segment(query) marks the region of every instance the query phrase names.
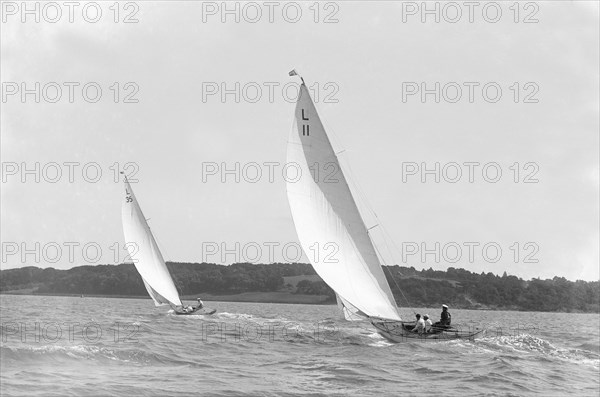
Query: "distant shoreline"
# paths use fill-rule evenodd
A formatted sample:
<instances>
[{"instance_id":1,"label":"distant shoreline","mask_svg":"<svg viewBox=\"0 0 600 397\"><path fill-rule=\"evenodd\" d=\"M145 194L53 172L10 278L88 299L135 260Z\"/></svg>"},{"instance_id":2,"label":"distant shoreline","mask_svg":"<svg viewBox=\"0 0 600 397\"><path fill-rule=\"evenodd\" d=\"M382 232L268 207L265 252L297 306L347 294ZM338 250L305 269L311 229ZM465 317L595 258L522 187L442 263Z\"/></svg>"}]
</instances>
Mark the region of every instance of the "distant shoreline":
<instances>
[{"instance_id":1,"label":"distant shoreline","mask_svg":"<svg viewBox=\"0 0 600 397\"><path fill-rule=\"evenodd\" d=\"M199 297L204 301L237 302L260 303L306 304L323 305L335 305L336 303L327 301L328 296L322 295L314 295L292 294L281 292L247 292L245 293L226 295L200 294L196 295L185 295L181 297L181 300L194 301ZM1 291L0 295L27 296L48 296L71 297L81 297L82 294L65 294L43 293L38 293L11 291ZM83 294L83 298L111 298L134 299L152 299L148 296L126 295L118 295Z\"/></svg>"},{"instance_id":2,"label":"distant shoreline","mask_svg":"<svg viewBox=\"0 0 600 397\"><path fill-rule=\"evenodd\" d=\"M447 304L456 309L502 311L525 311L580 313L600 313L600 281L570 281L560 277L544 280L538 279L524 280L504 272L501 276L490 273L477 274L464 269L450 267L445 272L431 269L418 270L412 267L394 265L385 267L387 280L396 301L401 307L436 307ZM177 290L184 299L194 300L198 297L209 301L297 304L336 304L335 292L315 273L311 265L306 263L284 263L262 264L238 263L225 266L209 263L188 263L168 262L167 266ZM70 296L84 296L143 299L148 297L143 281L133 264L81 266L65 270L32 266L0 271L0 293L15 295Z\"/></svg>"},{"instance_id":3,"label":"distant shoreline","mask_svg":"<svg viewBox=\"0 0 600 397\"><path fill-rule=\"evenodd\" d=\"M313 295L291 294L283 292L248 292L239 294L223 295L202 294L194 295L185 295L181 297L182 301L195 301L199 296L203 301L210 302L227 302L250 303L289 304L333 305L337 305L335 302L327 301L328 296L320 295ZM538 313L560 313L583 314L599 314L598 312L574 310L570 311L553 311L525 310L517 308L503 307L472 307L454 306L453 309L462 310L491 311L537 312ZM70 297L80 297L82 294L75 294L29 293L13 291L2 291L0 295L25 296L47 296ZM144 299L151 300L150 296L112 295L84 294L82 298L110 298L133 299ZM411 307L402 307L408 309L420 307L430 307L430 305L415 305Z\"/></svg>"}]
</instances>

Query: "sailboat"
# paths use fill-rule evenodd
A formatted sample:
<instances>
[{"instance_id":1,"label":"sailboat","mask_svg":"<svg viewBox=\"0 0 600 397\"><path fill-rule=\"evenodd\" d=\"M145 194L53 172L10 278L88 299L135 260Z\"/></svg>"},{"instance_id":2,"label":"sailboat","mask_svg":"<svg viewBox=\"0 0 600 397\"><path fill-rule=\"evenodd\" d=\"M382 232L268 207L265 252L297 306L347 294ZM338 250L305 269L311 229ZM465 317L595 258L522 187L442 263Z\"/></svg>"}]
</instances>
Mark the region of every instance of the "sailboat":
<instances>
[{"instance_id":1,"label":"sailboat","mask_svg":"<svg viewBox=\"0 0 600 397\"><path fill-rule=\"evenodd\" d=\"M299 169L300 178L287 180L287 196L298 237L305 252L333 243L337 250L334 261L324 261L321 255L309 255L312 266L322 279L335 291L338 303L347 320L368 320L382 336L392 341L399 342L409 338L430 339L445 339L472 338L481 331L467 332L450 327L436 328L434 332L418 334L412 331L416 322L403 321L398 312L396 302L386 278L374 245L360 213L337 157L314 105L303 78L299 76L302 81L295 109L295 118L287 146L287 162ZM295 77L298 73L293 70L288 74Z\"/></svg>"},{"instance_id":2,"label":"sailboat","mask_svg":"<svg viewBox=\"0 0 600 397\"><path fill-rule=\"evenodd\" d=\"M123 228L127 249L136 269L141 277L148 293L153 300L156 306L169 306L173 309L175 314L183 315L196 314L213 314L217 310L204 308L202 301L198 298L198 305L194 307L183 305L177 290L159 248L130 185L128 180L124 176L125 190L125 199L122 206L122 216Z\"/></svg>"}]
</instances>

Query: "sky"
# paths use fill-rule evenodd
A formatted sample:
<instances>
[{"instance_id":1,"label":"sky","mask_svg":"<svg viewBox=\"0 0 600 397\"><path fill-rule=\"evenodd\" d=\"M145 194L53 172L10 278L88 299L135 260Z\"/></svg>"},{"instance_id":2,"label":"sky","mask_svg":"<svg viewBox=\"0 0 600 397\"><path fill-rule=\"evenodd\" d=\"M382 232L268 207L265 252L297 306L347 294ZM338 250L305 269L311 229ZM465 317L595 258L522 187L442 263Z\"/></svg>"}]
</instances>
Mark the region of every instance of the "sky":
<instances>
[{"instance_id":1,"label":"sky","mask_svg":"<svg viewBox=\"0 0 600 397\"><path fill-rule=\"evenodd\" d=\"M294 114L294 97L299 78L287 76L292 68L304 77L357 199L362 214L385 263L443 270L451 266L477 272L507 273L526 278L599 279L599 11L597 2L574 1L540 2L480 2L474 9L431 2L428 15L418 2L276 2L271 9L263 3L229 2L229 14L220 2L147 2L122 3L100 2L71 9L59 1L58 7L39 3L39 22L17 2L3 2L1 32L1 230L3 270L31 265L64 269L76 266L121 263L127 259L121 221L124 187L117 170L125 170L166 260L214 263L307 261L296 252L299 246L286 197L286 145Z\"/></svg>"}]
</instances>

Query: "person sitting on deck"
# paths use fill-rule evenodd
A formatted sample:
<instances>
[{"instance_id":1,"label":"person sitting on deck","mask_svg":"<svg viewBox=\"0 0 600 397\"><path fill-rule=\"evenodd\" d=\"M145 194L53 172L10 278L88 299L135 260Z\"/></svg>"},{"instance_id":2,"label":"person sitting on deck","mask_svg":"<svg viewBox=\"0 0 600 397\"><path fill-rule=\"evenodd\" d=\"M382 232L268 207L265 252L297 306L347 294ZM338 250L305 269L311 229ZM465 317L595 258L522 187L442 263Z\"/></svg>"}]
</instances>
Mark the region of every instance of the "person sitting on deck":
<instances>
[{"instance_id":1,"label":"person sitting on deck","mask_svg":"<svg viewBox=\"0 0 600 397\"><path fill-rule=\"evenodd\" d=\"M423 333L425 328L425 323L420 314L416 314L416 324L412 330L412 332L414 332Z\"/></svg>"},{"instance_id":2,"label":"person sitting on deck","mask_svg":"<svg viewBox=\"0 0 600 397\"><path fill-rule=\"evenodd\" d=\"M197 298L198 303L198 307L197 305L196 310L199 310L203 308L204 306L204 305L200 298Z\"/></svg>"},{"instance_id":3,"label":"person sitting on deck","mask_svg":"<svg viewBox=\"0 0 600 397\"><path fill-rule=\"evenodd\" d=\"M448 310L448 306L444 304L442 306L442 311L440 319L440 321L435 323L436 326L450 326L451 324L451 316Z\"/></svg>"},{"instance_id":4,"label":"person sitting on deck","mask_svg":"<svg viewBox=\"0 0 600 397\"><path fill-rule=\"evenodd\" d=\"M424 331L425 332L427 333L430 332L433 324L431 319L429 318L428 314L425 314L423 317L425 326Z\"/></svg>"}]
</instances>

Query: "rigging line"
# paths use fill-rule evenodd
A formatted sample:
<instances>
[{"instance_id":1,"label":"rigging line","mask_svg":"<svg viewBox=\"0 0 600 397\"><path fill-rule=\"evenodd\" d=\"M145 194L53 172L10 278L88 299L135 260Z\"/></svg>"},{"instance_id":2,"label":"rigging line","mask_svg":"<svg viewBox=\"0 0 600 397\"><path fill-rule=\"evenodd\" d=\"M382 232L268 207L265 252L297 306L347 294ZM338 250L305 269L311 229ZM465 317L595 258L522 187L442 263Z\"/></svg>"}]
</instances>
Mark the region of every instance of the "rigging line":
<instances>
[{"instance_id":1,"label":"rigging line","mask_svg":"<svg viewBox=\"0 0 600 397\"><path fill-rule=\"evenodd\" d=\"M339 137L335 130L331 125L327 125L326 120L321 119L321 123L322 123L326 131L328 131L328 135L333 136L332 146L335 141L334 150L336 156L347 152L347 148L344 147L341 143L342 141ZM353 171L349 160L345 160L344 162L345 167L350 175L353 185L356 189L359 195L365 199L364 193L360 187L356 182L354 177L353 177L355 173ZM369 204L367 200L364 200L367 204L367 209L374 214L374 212ZM341 159L346 159L346 155L341 157ZM339 148L335 151L335 147Z\"/></svg>"},{"instance_id":2,"label":"rigging line","mask_svg":"<svg viewBox=\"0 0 600 397\"><path fill-rule=\"evenodd\" d=\"M346 307L342 304L343 309L343 313L345 317L354 318L361 320L362 320L362 316L359 315L351 311ZM350 321L352 321L351 319Z\"/></svg>"},{"instance_id":3,"label":"rigging line","mask_svg":"<svg viewBox=\"0 0 600 397\"><path fill-rule=\"evenodd\" d=\"M382 230L384 234L383 240L390 255L392 260L396 263L395 258L396 257L388 242L388 238L391 242L393 247L396 251L396 254L402 255L401 250L397 246L395 242L390 233L378 216L374 210L367 197L354 176L354 173L350 164L350 161L346 161L346 168L348 169L349 179L352 183L360 198L366 208L375 219L375 220Z\"/></svg>"},{"instance_id":4,"label":"rigging line","mask_svg":"<svg viewBox=\"0 0 600 397\"><path fill-rule=\"evenodd\" d=\"M363 206L375 220L376 225L369 228L368 231L376 226L379 226L389 235L384 225L380 220L369 201L366 194L365 194L357 180L354 176L355 173L353 171L349 159L345 159L344 163L346 168L348 172L348 179L352 184L357 194L360 201L362 202ZM394 259L391 251L388 246L388 250L392 257ZM386 244L387 247L387 241Z\"/></svg>"},{"instance_id":5,"label":"rigging line","mask_svg":"<svg viewBox=\"0 0 600 397\"><path fill-rule=\"evenodd\" d=\"M359 199L362 203L364 208L368 211L370 216L374 218L376 224L380 226L389 235L385 227L374 210L367 196L358 182L358 180L355 176L355 173L352 167L349 154L346 156L341 156L339 159L343 161L345 170L347 171L348 180L352 185L353 189L357 194ZM336 138L339 142L339 139L333 128L328 128ZM338 153L346 152L345 148Z\"/></svg>"},{"instance_id":6,"label":"rigging line","mask_svg":"<svg viewBox=\"0 0 600 397\"><path fill-rule=\"evenodd\" d=\"M408 308L412 310L415 315L416 313L414 309L398 284L393 276L393 274L387 265L386 266L388 273L394 282L394 283L398 289L401 293L403 297L406 302ZM388 242L384 234L383 239L383 240L391 255L393 260L393 254L389 248ZM391 240L391 237L382 225L382 230L385 232ZM382 260L385 264L385 261L382 256ZM376 249L378 248L374 245ZM392 242L393 244L393 239Z\"/></svg>"},{"instance_id":7,"label":"rigging line","mask_svg":"<svg viewBox=\"0 0 600 397\"><path fill-rule=\"evenodd\" d=\"M391 235L387 230L385 227L382 227L383 232L387 235L389 239L390 239L394 249L395 249L400 256L402 256L402 251L398 248ZM386 242L387 245L387 239L386 241L384 236L384 239ZM392 255L393 257L393 254Z\"/></svg>"},{"instance_id":8,"label":"rigging line","mask_svg":"<svg viewBox=\"0 0 600 397\"><path fill-rule=\"evenodd\" d=\"M345 158L344 164L347 171L348 180L349 180L357 193L364 206L375 219L377 224L367 229L367 233L376 226L380 226L386 236L387 235L392 241L392 243L398 252L400 253L390 234L380 220L370 203L366 195L355 177L350 160L345 156L341 156ZM416 313L413 307L411 307L410 303L396 281L389 269L387 269L389 275L392 280L406 302L408 307L415 313ZM388 267L383 256L379 250L376 244L372 244L386 269ZM327 127L327 130L331 132L338 144L340 140L333 128ZM384 235L384 242L393 260L394 256ZM346 152L346 148L337 152L340 154Z\"/></svg>"},{"instance_id":9,"label":"rigging line","mask_svg":"<svg viewBox=\"0 0 600 397\"><path fill-rule=\"evenodd\" d=\"M329 131L331 134L326 133L326 135L330 141L334 155L337 160L340 170L342 176L345 180L352 195L352 189L348 183L348 179L354 183L352 176L352 171L348 166L344 167L348 170L350 177L349 179L344 176L345 173L339 158L338 155L346 152L346 148L343 147L342 142L338 135L336 134L334 129L327 125L326 121L322 118L320 118L321 123L325 131ZM353 286L353 282L349 272L346 268L346 274L349 284ZM323 114L320 109L315 102L311 100L316 110L317 114ZM365 222L359 209L358 211L360 217L364 224ZM371 273L371 277L377 284L377 278ZM359 197L362 195L362 192L358 191ZM336 152L336 148L338 149ZM351 289L355 290L354 288Z\"/></svg>"},{"instance_id":10,"label":"rigging line","mask_svg":"<svg viewBox=\"0 0 600 397\"><path fill-rule=\"evenodd\" d=\"M330 139L335 156L338 158L338 162L342 168L341 162L343 161L347 176L347 182L351 182L360 199L364 202L366 209L373 214L377 222L375 223L379 223L379 219L370 204L360 186L357 182L354 176L355 174L352 169L349 159L346 159L346 155L342 156L338 156L347 152L347 148L345 148L340 137L335 130L324 118L320 118L321 123L325 131L327 131L327 135ZM312 101L318 114L322 114L318 105ZM340 169L343 174L345 169Z\"/></svg>"},{"instance_id":11,"label":"rigging line","mask_svg":"<svg viewBox=\"0 0 600 397\"><path fill-rule=\"evenodd\" d=\"M369 234L369 230L377 226L381 226L385 233L389 235L380 221L378 217L354 175L349 159L344 156L341 159L337 156L347 151L341 144L341 140L333 127L329 126L326 126L326 121L321 117L321 122L325 130L330 132L333 142L331 142L334 152L340 163L340 167L342 166L340 160L345 159L344 164L347 171L347 181L350 181L355 191L358 195L364 206L372 215L375 219L377 224L367 229L367 234ZM396 281L389 269L388 268L388 273L390 276L406 302L408 307L415 313L414 308L411 307L410 303ZM387 267L384 259L376 244L372 244L380 258L381 262ZM393 255L386 241L386 245L393 259ZM320 112L315 103L313 103L318 114ZM338 147L338 151L334 150ZM381 266L383 271L383 266Z\"/></svg>"},{"instance_id":12,"label":"rigging line","mask_svg":"<svg viewBox=\"0 0 600 397\"><path fill-rule=\"evenodd\" d=\"M387 231L377 215L357 180L354 176L355 174L352 168L351 163L346 156L341 156L337 160L342 160L344 164L348 178L346 178L351 184L357 194L359 199L364 205L364 206L371 216L375 218L376 223L377 224L367 229L367 233L372 229L379 226L383 229L385 233L389 235ZM329 126L325 129L331 132L331 135L333 135L336 146L340 147L340 139L333 128ZM383 262L385 263L383 256L376 246L376 244L373 244ZM337 155L347 152L345 148L336 152ZM393 259L393 255L384 237L384 241ZM325 126L325 121L321 119L322 124ZM400 288L398 288L402 292Z\"/></svg>"},{"instance_id":13,"label":"rigging line","mask_svg":"<svg viewBox=\"0 0 600 397\"><path fill-rule=\"evenodd\" d=\"M165 258L165 255L166 255L170 257L170 254L168 253L164 244L162 244L161 240L158 236L156 232L157 231L151 231L152 234L155 240L160 251L164 261L165 261L165 266L167 261ZM170 271L169 272L169 274L173 280L173 283L177 291L180 296L180 300L181 300L181 296L183 296L183 291L181 287L178 285L181 283L176 283ZM150 226L148 222L148 227L150 230ZM167 270L170 270L168 268L167 266ZM150 219L149 217L148 220Z\"/></svg>"},{"instance_id":14,"label":"rigging line","mask_svg":"<svg viewBox=\"0 0 600 397\"><path fill-rule=\"evenodd\" d=\"M416 313L413 307L411 307L410 303L403 292L399 285L393 276L393 274L388 267L388 266L385 262L379 250L375 244L373 244L374 247L382 262L383 262L384 266L382 266L382 269L386 269L392 280L406 302L407 304L407 308L410 308L416 315Z\"/></svg>"},{"instance_id":15,"label":"rigging line","mask_svg":"<svg viewBox=\"0 0 600 397\"><path fill-rule=\"evenodd\" d=\"M341 140L333 127L329 126L326 126L326 121L321 118L321 122L326 131L329 131L332 137L333 137L332 142L336 156L341 167L344 162L342 172L346 169L347 181L355 189L349 188L357 193L359 200L361 200L369 213L373 215L376 221L375 223L380 224L379 219L366 197L357 181L357 178L354 177L355 173L352 169L350 162L346 155L337 157L340 155L347 152L347 149L341 144ZM336 153L335 148L337 146L339 150Z\"/></svg>"},{"instance_id":16,"label":"rigging line","mask_svg":"<svg viewBox=\"0 0 600 397\"><path fill-rule=\"evenodd\" d=\"M376 244L372 244L377 253L379 257L382 264L382 269L387 272L404 299L408 308L416 314L416 313L410 302L397 282L393 276L393 274L389 268L387 263L384 257ZM373 209L369 207L368 201L360 189L356 189L365 203L367 207L373 214L378 224L368 229L367 232L374 228L376 226L380 226L386 235L391 239L391 237L387 231L385 227L380 221L377 215ZM390 254L392 260L395 258L384 235L383 240L387 249ZM353 180L354 185L358 184Z\"/></svg>"}]
</instances>

